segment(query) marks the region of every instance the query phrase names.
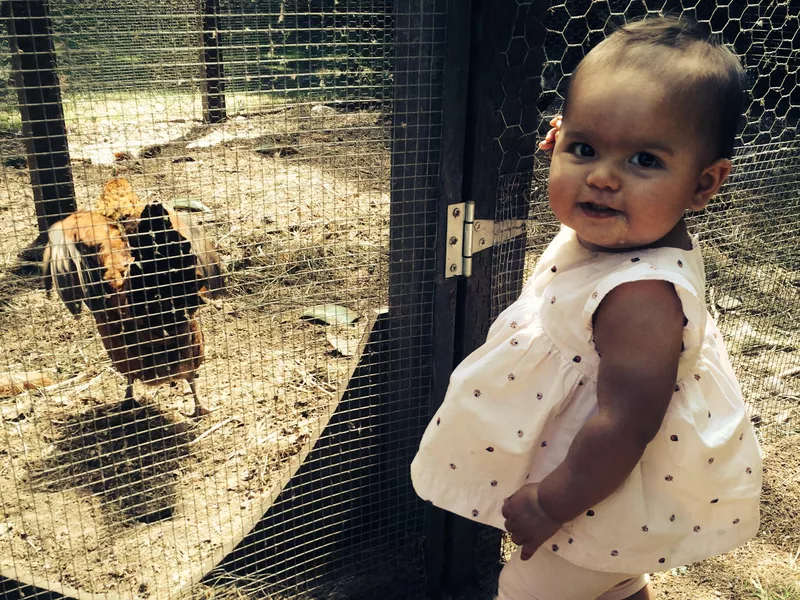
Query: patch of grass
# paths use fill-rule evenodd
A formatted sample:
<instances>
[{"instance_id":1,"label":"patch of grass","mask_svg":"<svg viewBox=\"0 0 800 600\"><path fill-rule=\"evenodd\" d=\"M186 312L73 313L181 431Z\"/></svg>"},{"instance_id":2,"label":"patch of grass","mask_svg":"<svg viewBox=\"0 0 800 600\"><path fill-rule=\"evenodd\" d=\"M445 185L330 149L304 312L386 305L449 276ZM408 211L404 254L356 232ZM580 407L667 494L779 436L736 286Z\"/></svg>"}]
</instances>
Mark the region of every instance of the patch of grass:
<instances>
[{"instance_id":1,"label":"patch of grass","mask_svg":"<svg viewBox=\"0 0 800 600\"><path fill-rule=\"evenodd\" d=\"M800 600L800 584L796 583L784 584L780 584L776 587L772 587L768 585L765 586L758 578L750 579L750 583L753 587L753 593L752 598L759 600Z\"/></svg>"}]
</instances>

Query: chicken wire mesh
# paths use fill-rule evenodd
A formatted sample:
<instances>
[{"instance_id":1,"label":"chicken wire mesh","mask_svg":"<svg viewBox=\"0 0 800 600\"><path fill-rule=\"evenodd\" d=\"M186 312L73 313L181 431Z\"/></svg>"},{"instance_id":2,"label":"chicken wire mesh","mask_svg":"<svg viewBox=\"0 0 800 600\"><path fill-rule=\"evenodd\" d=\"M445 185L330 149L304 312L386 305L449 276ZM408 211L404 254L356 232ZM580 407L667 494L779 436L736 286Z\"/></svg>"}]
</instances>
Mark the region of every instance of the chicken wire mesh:
<instances>
[{"instance_id":1,"label":"chicken wire mesh","mask_svg":"<svg viewBox=\"0 0 800 600\"><path fill-rule=\"evenodd\" d=\"M424 511L408 482L407 467L426 421L430 375L433 263L430 234L435 225L445 3L439 0L231 0L126 2L117 0L3 2L0 103L0 573L5 595L36 594L27 584L81 598L259 597L280 598L416 598L424 593L421 543ZM49 294L33 273L42 254L40 231L53 225L44 256Z\"/></svg>"},{"instance_id":2,"label":"chicken wire mesh","mask_svg":"<svg viewBox=\"0 0 800 600\"><path fill-rule=\"evenodd\" d=\"M734 0L729 2L615 0L550 2L541 20L543 39L532 45L524 32L531 29L533 3L519 3L517 23L529 22L527 30L517 26L505 46L505 66L498 71L495 104L500 117L494 136L498 157L497 220L527 219L529 227L525 245L507 241L495 253L493 273L493 311L495 315L515 299L525 275L530 274L538 256L559 228L546 203L548 157L535 151L535 141L544 137L552 117L560 112L567 79L583 56L618 25L634 19L661 14L684 15L700 22L730 45L741 58L748 74L750 100L736 152L732 178L704 212L690 217L690 228L700 235L705 252L708 307L717 318L757 429L765 441L777 434L800 432L800 390L797 377L800 372L800 339L797 325L800 314L798 231L800 141L796 135L800 118L800 87L798 83L798 4L785 1L755 2ZM530 85L531 69L541 76L541 93ZM540 42L544 56L536 54ZM524 275L519 262L525 257Z\"/></svg>"}]
</instances>

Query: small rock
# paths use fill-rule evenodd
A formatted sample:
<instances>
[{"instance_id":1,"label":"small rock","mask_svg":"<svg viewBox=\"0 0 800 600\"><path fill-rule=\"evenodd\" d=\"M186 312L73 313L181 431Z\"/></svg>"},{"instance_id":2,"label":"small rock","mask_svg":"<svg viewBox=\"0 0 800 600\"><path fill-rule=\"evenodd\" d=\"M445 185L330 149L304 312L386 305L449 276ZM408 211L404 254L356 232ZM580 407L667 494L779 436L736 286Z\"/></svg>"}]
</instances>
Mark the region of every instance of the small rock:
<instances>
[{"instance_id":1,"label":"small rock","mask_svg":"<svg viewBox=\"0 0 800 600\"><path fill-rule=\"evenodd\" d=\"M775 422L780 425L783 425L789 422L793 411L790 409L788 409L775 416Z\"/></svg>"},{"instance_id":2,"label":"small rock","mask_svg":"<svg viewBox=\"0 0 800 600\"><path fill-rule=\"evenodd\" d=\"M331 107L323 105L316 105L311 108L311 114L322 115L331 115L336 113L335 109Z\"/></svg>"},{"instance_id":3,"label":"small rock","mask_svg":"<svg viewBox=\"0 0 800 600\"><path fill-rule=\"evenodd\" d=\"M26 399L25 401L17 402L15 404L3 407L0 410L0 416L4 420L15 421L20 419L32 410L32 402Z\"/></svg>"},{"instance_id":4,"label":"small rock","mask_svg":"<svg viewBox=\"0 0 800 600\"><path fill-rule=\"evenodd\" d=\"M156 144L151 146L146 147L141 149L140 156L142 158L153 158L163 154L164 146Z\"/></svg>"},{"instance_id":5,"label":"small rock","mask_svg":"<svg viewBox=\"0 0 800 600\"><path fill-rule=\"evenodd\" d=\"M741 306L742 302L735 298L729 296L721 295L716 301L717 307L724 311L731 310L735 310Z\"/></svg>"}]
</instances>

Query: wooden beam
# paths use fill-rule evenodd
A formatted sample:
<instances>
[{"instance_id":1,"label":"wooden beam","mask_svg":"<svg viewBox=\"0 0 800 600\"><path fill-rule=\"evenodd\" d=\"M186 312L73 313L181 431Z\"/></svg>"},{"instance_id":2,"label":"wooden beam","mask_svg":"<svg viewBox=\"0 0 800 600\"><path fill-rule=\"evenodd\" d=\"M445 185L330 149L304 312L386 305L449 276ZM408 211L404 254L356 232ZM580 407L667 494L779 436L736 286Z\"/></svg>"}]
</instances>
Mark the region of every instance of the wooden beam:
<instances>
[{"instance_id":1,"label":"wooden beam","mask_svg":"<svg viewBox=\"0 0 800 600\"><path fill-rule=\"evenodd\" d=\"M475 218L496 221L526 219L528 214L538 120L522 118L531 110L535 113L544 58L542 47L545 33L544 22L548 3L529 0L513 2L490 0L473 0L469 77L465 157L464 198L475 202ZM474 256L472 276L459 281L456 308L456 336L454 346L454 361L458 363L485 342L489 327L499 311L517 297L522 286L526 239L522 236ZM500 568L500 531L448 513L445 524L446 556L443 572L444 588L452 596Z\"/></svg>"},{"instance_id":2,"label":"wooden beam","mask_svg":"<svg viewBox=\"0 0 800 600\"><path fill-rule=\"evenodd\" d=\"M202 35L203 45L201 53L201 80L203 85L202 96L204 123L219 123L226 119L226 108L223 59L220 39L221 35L219 19L219 0L203 0Z\"/></svg>"},{"instance_id":3,"label":"wooden beam","mask_svg":"<svg viewBox=\"0 0 800 600\"><path fill-rule=\"evenodd\" d=\"M76 207L65 123L50 20L46 0L9 0L3 3L3 16L7 24L12 57L12 68L22 122L22 129L33 190L39 237L19 255L25 261L40 262L48 228L54 223L75 211Z\"/></svg>"}]
</instances>

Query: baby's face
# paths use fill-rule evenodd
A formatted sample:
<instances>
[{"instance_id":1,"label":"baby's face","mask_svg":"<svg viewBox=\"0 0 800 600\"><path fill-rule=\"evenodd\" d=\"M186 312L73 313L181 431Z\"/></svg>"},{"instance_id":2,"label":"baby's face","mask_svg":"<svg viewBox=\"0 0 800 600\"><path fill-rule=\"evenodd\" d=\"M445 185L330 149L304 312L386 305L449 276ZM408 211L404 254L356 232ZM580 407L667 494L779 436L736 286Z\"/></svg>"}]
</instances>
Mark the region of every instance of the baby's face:
<instances>
[{"instance_id":1,"label":"baby's face","mask_svg":"<svg viewBox=\"0 0 800 600\"><path fill-rule=\"evenodd\" d=\"M571 89L568 109L553 153L550 171L549 193L552 210L560 222L575 230L583 245L595 249L626 249L655 244L670 233L681 220L687 209L701 210L706 202L696 193L702 172L709 163L706 146L692 127L694 116L689 113L691 109L670 98L668 86L642 71L605 69L600 72L583 72Z\"/></svg>"}]
</instances>

